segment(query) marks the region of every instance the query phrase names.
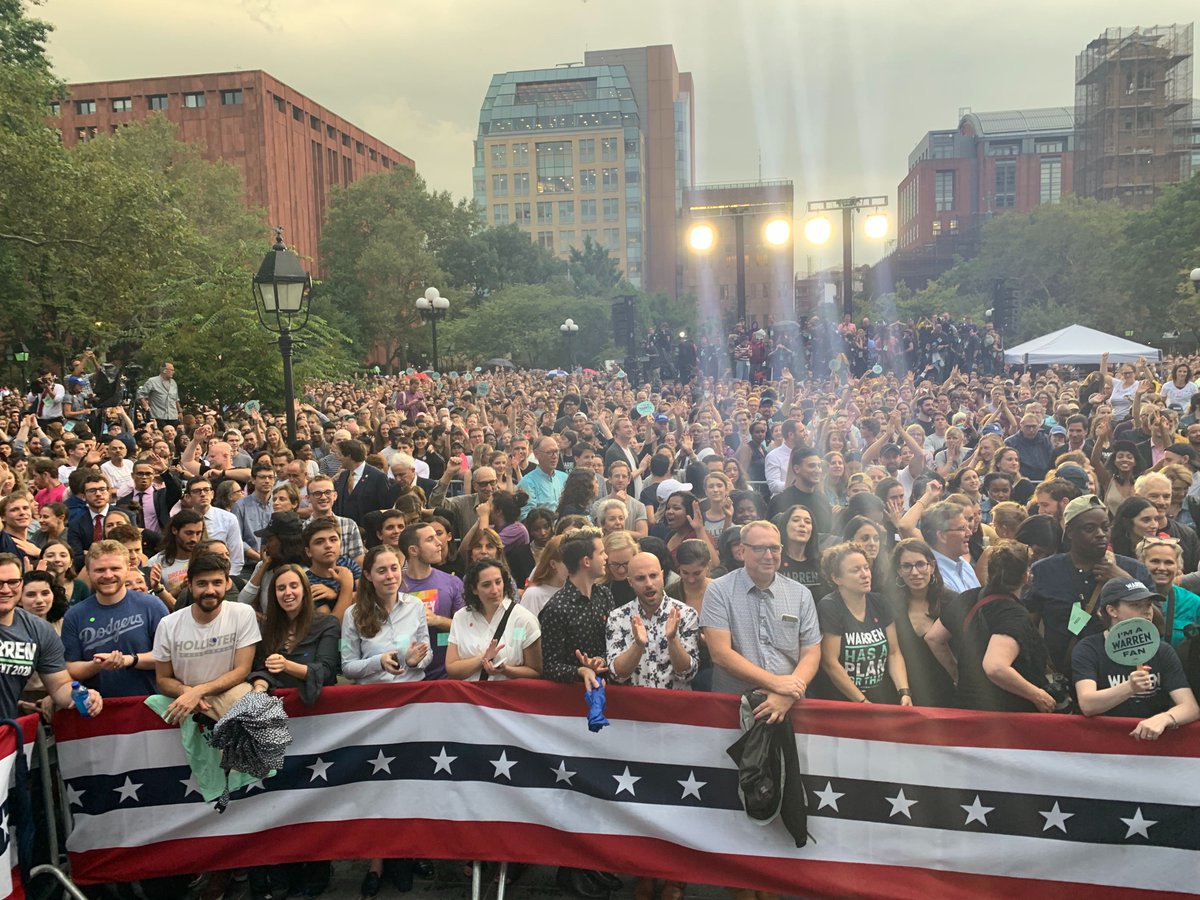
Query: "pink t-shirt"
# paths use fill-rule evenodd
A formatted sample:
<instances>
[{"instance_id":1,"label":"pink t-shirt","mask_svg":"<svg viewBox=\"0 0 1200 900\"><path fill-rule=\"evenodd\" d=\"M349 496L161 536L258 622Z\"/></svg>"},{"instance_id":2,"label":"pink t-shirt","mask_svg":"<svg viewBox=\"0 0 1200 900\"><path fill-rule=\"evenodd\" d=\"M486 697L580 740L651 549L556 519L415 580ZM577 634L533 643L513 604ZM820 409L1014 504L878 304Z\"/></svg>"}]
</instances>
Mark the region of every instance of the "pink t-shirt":
<instances>
[{"instance_id":1,"label":"pink t-shirt","mask_svg":"<svg viewBox=\"0 0 1200 900\"><path fill-rule=\"evenodd\" d=\"M35 493L35 500L39 508L51 503L63 503L67 486L60 484L54 487L41 490Z\"/></svg>"}]
</instances>

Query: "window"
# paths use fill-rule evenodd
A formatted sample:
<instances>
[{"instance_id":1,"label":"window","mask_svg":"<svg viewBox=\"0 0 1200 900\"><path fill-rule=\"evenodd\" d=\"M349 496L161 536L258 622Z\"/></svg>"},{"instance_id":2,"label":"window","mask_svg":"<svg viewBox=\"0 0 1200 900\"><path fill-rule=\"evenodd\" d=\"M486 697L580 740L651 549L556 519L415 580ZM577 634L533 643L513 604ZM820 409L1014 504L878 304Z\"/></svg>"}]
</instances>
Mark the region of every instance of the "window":
<instances>
[{"instance_id":1,"label":"window","mask_svg":"<svg viewBox=\"0 0 1200 900\"><path fill-rule=\"evenodd\" d=\"M359 141L356 141L355 144L356 153L363 154L365 150L365 146L363 142Z\"/></svg>"},{"instance_id":2,"label":"window","mask_svg":"<svg viewBox=\"0 0 1200 900\"><path fill-rule=\"evenodd\" d=\"M547 201L537 202L537 223L541 225L553 224L553 203Z\"/></svg>"},{"instance_id":3,"label":"window","mask_svg":"<svg viewBox=\"0 0 1200 900\"><path fill-rule=\"evenodd\" d=\"M617 161L618 157L619 138L603 138L601 141L601 152L602 161Z\"/></svg>"},{"instance_id":4,"label":"window","mask_svg":"<svg viewBox=\"0 0 1200 900\"><path fill-rule=\"evenodd\" d=\"M350 143L350 136L342 132L341 137L341 144L346 147L349 147Z\"/></svg>"},{"instance_id":5,"label":"window","mask_svg":"<svg viewBox=\"0 0 1200 900\"><path fill-rule=\"evenodd\" d=\"M555 141L553 142L539 142L535 144L537 179L537 190L538 194L574 192L574 171L571 141Z\"/></svg>"},{"instance_id":6,"label":"window","mask_svg":"<svg viewBox=\"0 0 1200 900\"><path fill-rule=\"evenodd\" d=\"M76 115L90 115L96 113L96 101L93 99L89 100L79 100L75 101Z\"/></svg>"},{"instance_id":7,"label":"window","mask_svg":"<svg viewBox=\"0 0 1200 900\"><path fill-rule=\"evenodd\" d=\"M1045 157L1040 162L1040 202L1044 204L1051 203L1058 203L1061 199L1062 162L1060 157Z\"/></svg>"},{"instance_id":8,"label":"window","mask_svg":"<svg viewBox=\"0 0 1200 900\"><path fill-rule=\"evenodd\" d=\"M550 252L554 252L554 236L553 232L546 231L538 232L538 242L540 247Z\"/></svg>"},{"instance_id":9,"label":"window","mask_svg":"<svg viewBox=\"0 0 1200 900\"><path fill-rule=\"evenodd\" d=\"M98 126L81 126L76 129L76 136L78 140L84 141L96 136L98 132Z\"/></svg>"},{"instance_id":10,"label":"window","mask_svg":"<svg viewBox=\"0 0 1200 900\"><path fill-rule=\"evenodd\" d=\"M1015 208L1016 192L1016 160L1004 160L995 163L995 175L994 208L998 209L1007 208Z\"/></svg>"},{"instance_id":11,"label":"window","mask_svg":"<svg viewBox=\"0 0 1200 900\"><path fill-rule=\"evenodd\" d=\"M932 223L932 234L935 236L939 236L942 232L942 222L935 219Z\"/></svg>"},{"instance_id":12,"label":"window","mask_svg":"<svg viewBox=\"0 0 1200 900\"><path fill-rule=\"evenodd\" d=\"M286 112L286 103L283 98L277 95L272 95L275 108L280 112Z\"/></svg>"},{"instance_id":13,"label":"window","mask_svg":"<svg viewBox=\"0 0 1200 900\"><path fill-rule=\"evenodd\" d=\"M203 92L189 92L183 94L183 106L186 108L203 108L205 105L205 96Z\"/></svg>"},{"instance_id":14,"label":"window","mask_svg":"<svg viewBox=\"0 0 1200 900\"><path fill-rule=\"evenodd\" d=\"M638 158L640 154L640 141L636 140L625 140L625 159Z\"/></svg>"},{"instance_id":15,"label":"window","mask_svg":"<svg viewBox=\"0 0 1200 900\"><path fill-rule=\"evenodd\" d=\"M132 97L124 97L122 98L113 98L111 101L111 108L113 113L123 113L132 112L133 108Z\"/></svg>"},{"instance_id":16,"label":"window","mask_svg":"<svg viewBox=\"0 0 1200 900\"><path fill-rule=\"evenodd\" d=\"M1017 142L1004 142L1002 143L989 143L987 151L987 155L992 156L1014 156L1019 154L1021 145Z\"/></svg>"},{"instance_id":17,"label":"window","mask_svg":"<svg viewBox=\"0 0 1200 900\"><path fill-rule=\"evenodd\" d=\"M583 139L579 141L579 158L580 162L595 162L595 139Z\"/></svg>"},{"instance_id":18,"label":"window","mask_svg":"<svg viewBox=\"0 0 1200 900\"><path fill-rule=\"evenodd\" d=\"M575 221L575 205L574 201L560 201L558 204L558 220L559 224L573 224Z\"/></svg>"},{"instance_id":19,"label":"window","mask_svg":"<svg viewBox=\"0 0 1200 900\"><path fill-rule=\"evenodd\" d=\"M61 103L57 101L51 101L49 105L49 114L53 117L59 117L61 114Z\"/></svg>"},{"instance_id":20,"label":"window","mask_svg":"<svg viewBox=\"0 0 1200 900\"><path fill-rule=\"evenodd\" d=\"M626 219L636 221L640 220L641 214L641 205L639 201L626 201Z\"/></svg>"},{"instance_id":21,"label":"window","mask_svg":"<svg viewBox=\"0 0 1200 900\"><path fill-rule=\"evenodd\" d=\"M373 161L377 161L377 151L372 148L368 148L368 154L369 160Z\"/></svg>"},{"instance_id":22,"label":"window","mask_svg":"<svg viewBox=\"0 0 1200 900\"><path fill-rule=\"evenodd\" d=\"M168 110L168 96L164 94L159 95L151 95L147 98L149 110Z\"/></svg>"},{"instance_id":23,"label":"window","mask_svg":"<svg viewBox=\"0 0 1200 900\"><path fill-rule=\"evenodd\" d=\"M491 147L491 164L493 168L498 168L507 167L508 149L507 144L493 144Z\"/></svg>"},{"instance_id":24,"label":"window","mask_svg":"<svg viewBox=\"0 0 1200 900\"><path fill-rule=\"evenodd\" d=\"M508 176L505 174L494 174L492 177L492 194L496 197L506 197L508 194Z\"/></svg>"},{"instance_id":25,"label":"window","mask_svg":"<svg viewBox=\"0 0 1200 900\"><path fill-rule=\"evenodd\" d=\"M580 221L586 223L593 223L597 221L597 200L580 200Z\"/></svg>"},{"instance_id":26,"label":"window","mask_svg":"<svg viewBox=\"0 0 1200 900\"><path fill-rule=\"evenodd\" d=\"M230 90L223 90L220 92L221 100L221 105L228 106L239 105L243 105L243 91L240 89L234 89Z\"/></svg>"},{"instance_id":27,"label":"window","mask_svg":"<svg viewBox=\"0 0 1200 900\"><path fill-rule=\"evenodd\" d=\"M515 217L516 224L526 226L531 225L531 204L527 202L514 203Z\"/></svg>"},{"instance_id":28,"label":"window","mask_svg":"<svg viewBox=\"0 0 1200 900\"><path fill-rule=\"evenodd\" d=\"M492 206L493 214L493 225L505 225L509 223L509 206L506 204L497 204Z\"/></svg>"},{"instance_id":29,"label":"window","mask_svg":"<svg viewBox=\"0 0 1200 900\"><path fill-rule=\"evenodd\" d=\"M559 243L560 247L567 248L576 246L575 241L576 239L574 230L564 230L559 233Z\"/></svg>"},{"instance_id":30,"label":"window","mask_svg":"<svg viewBox=\"0 0 1200 900\"><path fill-rule=\"evenodd\" d=\"M315 131L320 131L320 122L318 117L314 115L309 115L309 124L311 129Z\"/></svg>"},{"instance_id":31,"label":"window","mask_svg":"<svg viewBox=\"0 0 1200 900\"><path fill-rule=\"evenodd\" d=\"M616 228L605 228L603 231L603 238L602 243L605 248L611 251L615 251L619 249L620 239L620 229Z\"/></svg>"},{"instance_id":32,"label":"window","mask_svg":"<svg viewBox=\"0 0 1200 900\"><path fill-rule=\"evenodd\" d=\"M512 160L513 166L528 166L528 143L523 142L512 144Z\"/></svg>"},{"instance_id":33,"label":"window","mask_svg":"<svg viewBox=\"0 0 1200 900\"><path fill-rule=\"evenodd\" d=\"M586 193L592 193L596 191L596 173L595 169L583 169L579 171L580 191Z\"/></svg>"},{"instance_id":34,"label":"window","mask_svg":"<svg viewBox=\"0 0 1200 900\"><path fill-rule=\"evenodd\" d=\"M620 214L620 203L619 198L604 198L603 203L603 215L604 221L609 222L618 221Z\"/></svg>"},{"instance_id":35,"label":"window","mask_svg":"<svg viewBox=\"0 0 1200 900\"><path fill-rule=\"evenodd\" d=\"M935 211L939 212L952 211L954 206L955 171L951 170L937 171L935 175Z\"/></svg>"},{"instance_id":36,"label":"window","mask_svg":"<svg viewBox=\"0 0 1200 900\"><path fill-rule=\"evenodd\" d=\"M1035 143L1035 153L1041 154L1046 153L1060 153L1064 152L1065 148L1063 139L1055 139L1051 140L1040 140Z\"/></svg>"},{"instance_id":37,"label":"window","mask_svg":"<svg viewBox=\"0 0 1200 900\"><path fill-rule=\"evenodd\" d=\"M335 127L327 124L326 127L326 138L331 140L336 139L337 132Z\"/></svg>"},{"instance_id":38,"label":"window","mask_svg":"<svg viewBox=\"0 0 1200 900\"><path fill-rule=\"evenodd\" d=\"M616 168L606 168L602 170L602 188L604 192L613 192L618 191L620 187L619 170Z\"/></svg>"},{"instance_id":39,"label":"window","mask_svg":"<svg viewBox=\"0 0 1200 900\"><path fill-rule=\"evenodd\" d=\"M303 120L304 116L304 112L300 107L292 106L292 116L294 120L299 122Z\"/></svg>"},{"instance_id":40,"label":"window","mask_svg":"<svg viewBox=\"0 0 1200 900\"><path fill-rule=\"evenodd\" d=\"M597 229L583 229L581 232L581 246L589 240L590 240L594 243L598 243L598 234Z\"/></svg>"},{"instance_id":41,"label":"window","mask_svg":"<svg viewBox=\"0 0 1200 900\"><path fill-rule=\"evenodd\" d=\"M393 163L388 156L385 155L381 157L381 163L384 169L389 169Z\"/></svg>"},{"instance_id":42,"label":"window","mask_svg":"<svg viewBox=\"0 0 1200 900\"><path fill-rule=\"evenodd\" d=\"M513 184L513 194L516 196L529 196L530 192L530 177L528 172L514 173L512 178Z\"/></svg>"}]
</instances>

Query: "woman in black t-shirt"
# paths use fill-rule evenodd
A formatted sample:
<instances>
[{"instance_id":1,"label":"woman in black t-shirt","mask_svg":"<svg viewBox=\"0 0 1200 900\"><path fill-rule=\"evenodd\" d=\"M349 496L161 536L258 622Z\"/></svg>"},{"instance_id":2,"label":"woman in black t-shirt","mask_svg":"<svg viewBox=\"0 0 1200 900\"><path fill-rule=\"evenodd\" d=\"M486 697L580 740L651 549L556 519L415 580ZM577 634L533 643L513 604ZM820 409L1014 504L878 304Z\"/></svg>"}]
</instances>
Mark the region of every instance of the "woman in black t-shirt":
<instances>
[{"instance_id":1,"label":"woman in black t-shirt","mask_svg":"<svg viewBox=\"0 0 1200 900\"><path fill-rule=\"evenodd\" d=\"M969 709L1016 712L1053 712L1057 701L1045 690L1047 653L1042 639L1017 595L1025 583L1032 553L1028 547L1015 541L1000 541L993 544L988 566L988 582L983 588L965 592L944 607L940 617L926 635L926 640L957 684L960 705Z\"/></svg>"},{"instance_id":2,"label":"woman in black t-shirt","mask_svg":"<svg viewBox=\"0 0 1200 900\"><path fill-rule=\"evenodd\" d=\"M1177 654L1165 640L1148 664L1134 667L1113 662L1106 654L1105 644L1109 628L1120 622L1137 617L1152 620L1153 600L1162 598L1141 585L1127 586L1126 579L1114 579L1105 585L1102 595L1102 614L1108 626L1103 634L1094 634L1080 640L1072 655L1072 672L1081 711L1087 716L1104 715L1132 717L1140 720L1131 733L1136 739L1155 740L1165 731L1193 722L1200 716L1200 711Z\"/></svg>"},{"instance_id":3,"label":"woman in black t-shirt","mask_svg":"<svg viewBox=\"0 0 1200 900\"><path fill-rule=\"evenodd\" d=\"M957 705L954 684L924 638L941 614L943 606L956 595L945 588L932 549L922 540L911 538L898 542L891 558L891 589L888 593L901 651L904 657L915 704L923 706L953 707Z\"/></svg>"},{"instance_id":4,"label":"woman in black t-shirt","mask_svg":"<svg viewBox=\"0 0 1200 900\"><path fill-rule=\"evenodd\" d=\"M815 600L830 592L830 588L822 577L820 566L819 536L815 530L813 516L806 506L797 504L788 509L783 515L776 517L775 523L783 537L783 552L779 573L809 588Z\"/></svg>"},{"instance_id":5,"label":"woman in black t-shirt","mask_svg":"<svg viewBox=\"0 0 1200 900\"><path fill-rule=\"evenodd\" d=\"M898 694L900 705L912 706L907 672L888 605L882 595L872 592L871 566L863 547L848 541L826 550L822 557L823 574L836 588L818 602L818 615L822 632L821 675L814 685L817 695L826 699L894 703Z\"/></svg>"}]
</instances>

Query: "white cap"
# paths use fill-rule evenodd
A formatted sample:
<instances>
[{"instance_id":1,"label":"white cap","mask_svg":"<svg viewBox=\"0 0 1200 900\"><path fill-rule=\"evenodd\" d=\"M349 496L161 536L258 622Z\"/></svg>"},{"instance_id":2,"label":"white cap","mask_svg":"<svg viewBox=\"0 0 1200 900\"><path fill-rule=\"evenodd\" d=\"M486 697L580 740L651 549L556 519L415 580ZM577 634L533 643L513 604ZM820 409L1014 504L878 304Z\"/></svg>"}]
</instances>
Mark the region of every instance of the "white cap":
<instances>
[{"instance_id":1,"label":"white cap","mask_svg":"<svg viewBox=\"0 0 1200 900\"><path fill-rule=\"evenodd\" d=\"M690 492L693 491L693 486L688 483L681 482L675 479L667 479L657 484L656 493L657 498L660 503L665 503L669 496L677 492L684 491Z\"/></svg>"}]
</instances>

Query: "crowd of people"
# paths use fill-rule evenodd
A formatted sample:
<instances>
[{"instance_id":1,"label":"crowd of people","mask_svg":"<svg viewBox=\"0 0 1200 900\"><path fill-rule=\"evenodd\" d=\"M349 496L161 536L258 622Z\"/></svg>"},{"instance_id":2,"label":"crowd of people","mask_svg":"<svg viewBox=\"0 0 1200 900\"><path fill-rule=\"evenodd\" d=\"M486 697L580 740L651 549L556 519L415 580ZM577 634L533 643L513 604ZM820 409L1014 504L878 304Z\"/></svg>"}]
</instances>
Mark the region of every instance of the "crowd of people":
<instances>
[{"instance_id":1,"label":"crowd of people","mask_svg":"<svg viewBox=\"0 0 1200 900\"><path fill-rule=\"evenodd\" d=\"M85 357L67 379L73 405L61 400L54 373L0 401L0 639L19 649L0 668L2 713L69 706L71 680L86 684L94 715L107 697L167 695L167 720L216 719L248 692L293 688L311 705L330 684L539 678L594 688L600 684L752 694L755 717L779 723L804 699L1128 717L1132 739L1153 740L1200 717L1194 693L1200 678L1200 385L1191 359L1033 372L999 369L978 329L947 332L948 320L914 332L864 323L840 331L866 341L868 365L832 366L828 378L796 379L787 365L726 380L706 375L703 351L694 378L632 384L620 373L471 372L453 376L425 373L306 385L292 441L280 415L264 415L256 405L183 408L169 362L124 405L97 407ZM254 897L318 896L329 882L327 862L249 873ZM1153 622L1163 636L1155 657L1141 666L1118 665L1104 653L1107 629L1139 616ZM376 859L363 875L362 897L375 897L384 879L409 890L421 861ZM563 869L562 890L584 897L607 896L616 879L607 873ZM682 899L687 886L637 878L635 897ZM222 896L230 873L212 873L205 896ZM772 896L734 889L737 899Z\"/></svg>"}]
</instances>

